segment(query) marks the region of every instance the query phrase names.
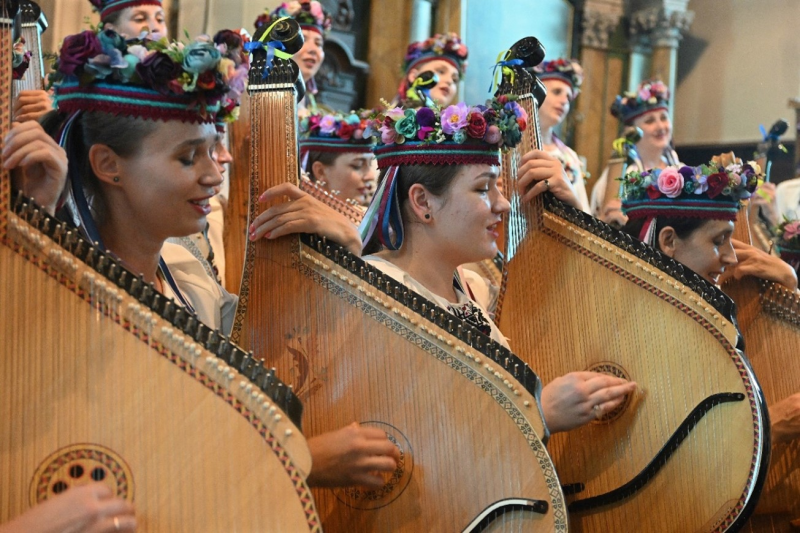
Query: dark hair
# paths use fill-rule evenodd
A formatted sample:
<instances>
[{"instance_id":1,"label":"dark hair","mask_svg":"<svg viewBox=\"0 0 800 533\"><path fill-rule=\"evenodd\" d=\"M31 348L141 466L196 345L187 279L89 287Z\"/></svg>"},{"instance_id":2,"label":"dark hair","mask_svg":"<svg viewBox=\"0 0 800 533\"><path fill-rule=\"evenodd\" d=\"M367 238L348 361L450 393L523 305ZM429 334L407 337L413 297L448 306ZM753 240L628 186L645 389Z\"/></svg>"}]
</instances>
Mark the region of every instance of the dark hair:
<instances>
[{"instance_id":1,"label":"dark hair","mask_svg":"<svg viewBox=\"0 0 800 533\"><path fill-rule=\"evenodd\" d=\"M435 165L423 164L421 165L406 165L400 166L398 171L396 192L399 202L403 224L407 223L408 214L405 208L411 186L418 183L423 186L433 195L440 196L447 192L454 179L465 165ZM382 245L374 233L369 241L364 244L364 256L381 250ZM384 180L388 169L384 169L379 173L378 186Z\"/></svg>"},{"instance_id":2,"label":"dark hair","mask_svg":"<svg viewBox=\"0 0 800 533\"><path fill-rule=\"evenodd\" d=\"M114 115L101 112L84 112L75 121L72 126L69 139L65 148L69 162L68 177L79 176L84 189L84 193L91 208L94 219L100 221L104 215L104 204L99 180L92 169L89 157L89 149L96 144L106 145L121 157L131 157L140 153L143 140L157 129L158 125L156 121ZM55 111L51 111L42 117L40 122L46 132L58 141L58 136L69 115Z\"/></svg>"},{"instance_id":3,"label":"dark hair","mask_svg":"<svg viewBox=\"0 0 800 533\"><path fill-rule=\"evenodd\" d=\"M318 179L313 172L313 163L318 161L327 167L332 166L342 153L338 153L325 151L311 150L308 154L308 158L306 166L306 170L311 181L315 183Z\"/></svg>"},{"instance_id":4,"label":"dark hair","mask_svg":"<svg viewBox=\"0 0 800 533\"><path fill-rule=\"evenodd\" d=\"M655 236L656 236L654 247L661 252L658 236L663 228L672 227L679 238L683 239L687 238L706 223L709 219L695 218L680 218L662 217L660 216L656 218ZM647 218L629 219L622 230L632 236L633 238L638 239L645 222Z\"/></svg>"},{"instance_id":5,"label":"dark hair","mask_svg":"<svg viewBox=\"0 0 800 533\"><path fill-rule=\"evenodd\" d=\"M122 14L126 10L125 9L121 10L118 10L108 15L101 21L103 25L108 24L115 26L117 26Z\"/></svg>"}]
</instances>

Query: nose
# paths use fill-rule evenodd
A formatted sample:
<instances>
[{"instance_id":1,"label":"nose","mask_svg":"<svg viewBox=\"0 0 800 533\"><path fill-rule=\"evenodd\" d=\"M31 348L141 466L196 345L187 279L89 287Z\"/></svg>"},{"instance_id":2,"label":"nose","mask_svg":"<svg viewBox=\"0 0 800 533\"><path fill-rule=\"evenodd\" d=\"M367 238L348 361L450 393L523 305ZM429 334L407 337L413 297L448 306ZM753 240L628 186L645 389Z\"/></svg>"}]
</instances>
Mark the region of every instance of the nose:
<instances>
[{"instance_id":1,"label":"nose","mask_svg":"<svg viewBox=\"0 0 800 533\"><path fill-rule=\"evenodd\" d=\"M498 190L497 194L497 198L493 204L493 212L499 214L504 214L510 212L510 203L504 195Z\"/></svg>"},{"instance_id":2,"label":"nose","mask_svg":"<svg viewBox=\"0 0 800 533\"><path fill-rule=\"evenodd\" d=\"M211 153L205 160L205 164L201 170L200 183L209 187L219 188L223 181L223 177L220 169L219 160Z\"/></svg>"},{"instance_id":3,"label":"nose","mask_svg":"<svg viewBox=\"0 0 800 533\"><path fill-rule=\"evenodd\" d=\"M721 249L720 258L721 262L726 268L731 267L737 264L738 260L731 240L729 239L726 245Z\"/></svg>"}]
</instances>

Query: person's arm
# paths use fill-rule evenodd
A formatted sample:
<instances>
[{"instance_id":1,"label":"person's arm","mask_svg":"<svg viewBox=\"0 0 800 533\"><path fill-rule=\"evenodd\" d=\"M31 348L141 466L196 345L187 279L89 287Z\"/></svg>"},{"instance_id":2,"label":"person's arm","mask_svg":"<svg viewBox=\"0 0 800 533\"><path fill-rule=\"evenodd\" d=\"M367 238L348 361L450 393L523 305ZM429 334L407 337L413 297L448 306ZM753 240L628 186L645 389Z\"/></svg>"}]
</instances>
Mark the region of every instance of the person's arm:
<instances>
[{"instance_id":1,"label":"person's arm","mask_svg":"<svg viewBox=\"0 0 800 533\"><path fill-rule=\"evenodd\" d=\"M551 433L566 431L579 427L599 418L613 410L623 402L626 395L634 393L637 388L637 384L613 376L587 371L569 373L553 380L542 389L541 400L545 421Z\"/></svg>"},{"instance_id":2,"label":"person's arm","mask_svg":"<svg viewBox=\"0 0 800 533\"><path fill-rule=\"evenodd\" d=\"M309 486L322 487L364 486L372 488L381 488L385 482L381 473L391 473L396 469L400 456L399 450L388 438L386 432L378 428L362 426L355 422L338 430L309 438L308 443L312 457L312 468L307 480Z\"/></svg>"},{"instance_id":3,"label":"person's arm","mask_svg":"<svg viewBox=\"0 0 800 533\"><path fill-rule=\"evenodd\" d=\"M120 531L127 532L135 531L137 526L133 505L127 501L113 496L110 488L101 482L88 485L71 488L55 497L33 507L21 515L0 526L0 533L112 533Z\"/></svg>"},{"instance_id":4,"label":"person's arm","mask_svg":"<svg viewBox=\"0 0 800 533\"><path fill-rule=\"evenodd\" d=\"M272 239L296 233L315 233L328 238L344 246L353 254L360 255L362 246L358 228L343 215L307 194L291 183L285 183L268 189L260 196L259 201L263 203L283 198L288 200L273 205L259 215L251 225L248 232L250 240L262 238Z\"/></svg>"},{"instance_id":5,"label":"person's arm","mask_svg":"<svg viewBox=\"0 0 800 533\"><path fill-rule=\"evenodd\" d=\"M797 393L769 407L769 416L771 424L771 433L773 444L785 443L795 439L800 436L800 393Z\"/></svg>"},{"instance_id":6,"label":"person's arm","mask_svg":"<svg viewBox=\"0 0 800 533\"><path fill-rule=\"evenodd\" d=\"M14 187L22 191L26 197L31 197L50 214L54 214L66 182L68 162L65 151L49 136L37 122L27 122L23 123L14 123L4 141L1 155L4 169L12 171L12 180Z\"/></svg>"}]
</instances>

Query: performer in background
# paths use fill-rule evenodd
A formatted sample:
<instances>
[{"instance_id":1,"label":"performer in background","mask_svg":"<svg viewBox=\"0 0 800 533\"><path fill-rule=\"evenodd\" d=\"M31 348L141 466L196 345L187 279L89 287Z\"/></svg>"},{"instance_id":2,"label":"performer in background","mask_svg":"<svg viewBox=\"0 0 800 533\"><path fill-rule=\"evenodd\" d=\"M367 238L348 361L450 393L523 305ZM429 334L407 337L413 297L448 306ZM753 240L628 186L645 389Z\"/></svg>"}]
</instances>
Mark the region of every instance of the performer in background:
<instances>
[{"instance_id":1,"label":"performer in background","mask_svg":"<svg viewBox=\"0 0 800 533\"><path fill-rule=\"evenodd\" d=\"M472 290L458 273L458 266L494 257L497 251L498 228L509 204L497 187L500 146L514 147L521 137L521 130L528 124L525 112L515 101L494 100L491 107L448 106L439 114L435 109L424 107L414 110L391 109L378 116L375 125L381 132L381 142L375 150L382 176L380 184L361 227L368 262L506 346L507 342L482 306L471 297ZM565 431L589 422L618 405L625 395L635 390L637 384L614 377L590 372L574 372L546 384L541 395L541 409L550 432ZM525 201L547 190L573 206L577 201L559 162L541 151L532 151L524 156L520 170L520 186L527 191Z\"/></svg>"},{"instance_id":2,"label":"performer in background","mask_svg":"<svg viewBox=\"0 0 800 533\"><path fill-rule=\"evenodd\" d=\"M617 96L611 107L611 114L625 126L633 126L641 129L643 135L636 145L635 168L640 171L664 168L669 165L678 165L678 157L672 147L672 126L669 114L670 94L666 85L657 80L648 80L641 83L636 93L627 93ZM608 180L616 180L622 176L610 176L607 167L593 187L591 198L591 213L606 222L624 225L625 219L620 209L621 203L618 198L605 198Z\"/></svg>"},{"instance_id":3,"label":"performer in background","mask_svg":"<svg viewBox=\"0 0 800 533\"><path fill-rule=\"evenodd\" d=\"M405 107L414 107L425 105L427 100L445 108L456 100L459 81L463 78L467 66L468 48L454 32L447 34L437 34L426 40L409 44L403 64L404 77L400 83L394 102ZM433 75L424 76L425 72Z\"/></svg>"},{"instance_id":4,"label":"performer in background","mask_svg":"<svg viewBox=\"0 0 800 533\"><path fill-rule=\"evenodd\" d=\"M367 118L371 110L364 110L358 113L337 114L324 114L314 113L300 120L300 134L299 147L302 168L310 180L319 184L332 195L365 206L376 179L373 150L374 142L368 129Z\"/></svg>"},{"instance_id":5,"label":"performer in background","mask_svg":"<svg viewBox=\"0 0 800 533\"><path fill-rule=\"evenodd\" d=\"M331 17L324 9L321 3L316 0L300 0L291 2L284 2L271 12L265 12L257 17L255 24L256 29L273 24L282 17L289 17L295 19L300 25L304 38L303 48L291 58L297 63L306 86L306 95L299 107L299 114L306 109L313 112L319 112L315 96L319 92L314 78L318 72L325 58L324 45L324 39L331 27Z\"/></svg>"},{"instance_id":6,"label":"performer in background","mask_svg":"<svg viewBox=\"0 0 800 533\"><path fill-rule=\"evenodd\" d=\"M582 68L576 60L559 58L551 61L545 61L534 67L534 71L547 89L547 95L539 110L540 127L544 150L561 162L574 189L581 208L585 212L589 212L589 202L585 184L587 174L584 161L554 133L554 129L563 123L571 108L572 103L579 94L583 78Z\"/></svg>"}]
</instances>

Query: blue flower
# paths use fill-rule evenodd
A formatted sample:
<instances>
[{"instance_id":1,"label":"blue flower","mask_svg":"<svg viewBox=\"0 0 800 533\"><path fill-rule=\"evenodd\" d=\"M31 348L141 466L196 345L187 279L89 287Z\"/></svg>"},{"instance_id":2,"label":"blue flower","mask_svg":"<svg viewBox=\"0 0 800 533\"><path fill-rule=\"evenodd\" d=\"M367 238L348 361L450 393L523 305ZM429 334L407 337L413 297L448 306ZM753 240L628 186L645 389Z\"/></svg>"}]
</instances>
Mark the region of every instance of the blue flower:
<instances>
[{"instance_id":1,"label":"blue flower","mask_svg":"<svg viewBox=\"0 0 800 533\"><path fill-rule=\"evenodd\" d=\"M221 58L221 53L213 44L205 42L195 42L185 47L183 65L184 70L193 74L201 74L216 67L217 64Z\"/></svg>"}]
</instances>

